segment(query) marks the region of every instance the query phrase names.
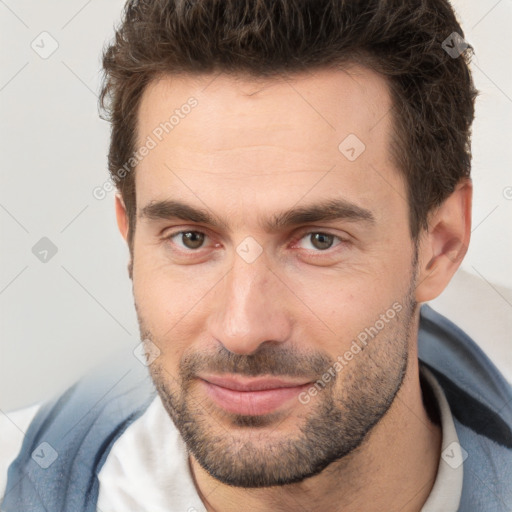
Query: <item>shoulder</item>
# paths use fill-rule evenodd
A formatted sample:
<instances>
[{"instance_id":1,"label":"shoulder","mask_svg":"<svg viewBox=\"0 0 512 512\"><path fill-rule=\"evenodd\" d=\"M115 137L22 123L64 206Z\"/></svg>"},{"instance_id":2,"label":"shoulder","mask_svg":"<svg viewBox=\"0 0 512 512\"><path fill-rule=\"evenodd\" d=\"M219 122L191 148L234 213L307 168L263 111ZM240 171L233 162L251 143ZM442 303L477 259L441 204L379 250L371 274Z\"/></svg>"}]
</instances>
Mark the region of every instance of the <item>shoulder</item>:
<instances>
[{"instance_id":1,"label":"shoulder","mask_svg":"<svg viewBox=\"0 0 512 512\"><path fill-rule=\"evenodd\" d=\"M420 327L418 338L418 352L420 360L430 369L443 389L453 414L458 421L472 430L512 450L512 387L495 365L472 338L450 320L425 304L421 308Z\"/></svg>"},{"instance_id":2,"label":"shoulder","mask_svg":"<svg viewBox=\"0 0 512 512\"><path fill-rule=\"evenodd\" d=\"M12 411L6 412L0 412L0 497L4 496L7 480L7 474L8 468L18 453L22 445L25 434L29 426L37 412L41 406L41 402L36 404Z\"/></svg>"},{"instance_id":3,"label":"shoulder","mask_svg":"<svg viewBox=\"0 0 512 512\"><path fill-rule=\"evenodd\" d=\"M464 476L460 510L501 510L504 503L512 503L512 387L497 367L470 336L452 321L424 304L421 309L418 349L420 362L432 372L445 395L452 415L463 457Z\"/></svg>"},{"instance_id":4,"label":"shoulder","mask_svg":"<svg viewBox=\"0 0 512 512\"><path fill-rule=\"evenodd\" d=\"M79 380L63 393L43 403L31 420L22 441L21 447L8 470L5 496L2 506L7 510L17 510L20 503L32 510L60 510L64 503L74 503L78 504L95 502L98 491L98 474L113 444L131 423L143 414L156 393L146 367L127 350L115 358L99 366ZM41 452L41 460L33 459L32 454ZM71 475L64 480L61 475Z\"/></svg>"}]
</instances>

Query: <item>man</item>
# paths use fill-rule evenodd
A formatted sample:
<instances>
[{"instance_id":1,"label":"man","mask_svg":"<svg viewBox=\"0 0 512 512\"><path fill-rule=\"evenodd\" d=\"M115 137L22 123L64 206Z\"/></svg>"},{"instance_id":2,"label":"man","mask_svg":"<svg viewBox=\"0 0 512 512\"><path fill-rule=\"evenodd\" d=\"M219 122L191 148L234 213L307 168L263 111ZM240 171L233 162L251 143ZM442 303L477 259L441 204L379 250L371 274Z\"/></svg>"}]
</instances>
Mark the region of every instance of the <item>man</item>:
<instances>
[{"instance_id":1,"label":"man","mask_svg":"<svg viewBox=\"0 0 512 512\"><path fill-rule=\"evenodd\" d=\"M108 167L119 192L116 198L117 223L131 253L129 271L150 380L137 360L113 362L38 409L19 452L10 466L2 510L95 510L318 511L502 511L512 507L512 389L496 368L461 330L423 304L439 296L457 270L469 244L471 223L470 132L476 94L468 66L469 51L450 5L445 0L413 1L243 1L128 1L124 21L104 56L105 80L101 99L113 126Z\"/></svg>"}]
</instances>

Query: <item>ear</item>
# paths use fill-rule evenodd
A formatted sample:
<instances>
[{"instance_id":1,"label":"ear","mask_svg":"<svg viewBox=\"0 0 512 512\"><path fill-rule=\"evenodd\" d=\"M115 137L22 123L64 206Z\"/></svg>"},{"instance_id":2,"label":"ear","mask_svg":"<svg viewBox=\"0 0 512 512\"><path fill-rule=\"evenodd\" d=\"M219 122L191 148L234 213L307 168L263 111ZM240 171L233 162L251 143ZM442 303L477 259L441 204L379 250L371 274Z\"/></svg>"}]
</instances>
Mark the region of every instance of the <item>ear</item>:
<instances>
[{"instance_id":1,"label":"ear","mask_svg":"<svg viewBox=\"0 0 512 512\"><path fill-rule=\"evenodd\" d=\"M460 265L467 251L470 239L471 231L472 182L468 177L459 182L452 194L429 216L428 231L424 232L420 238L418 259L419 263L415 299L419 303L428 301L438 297L445 288Z\"/></svg>"},{"instance_id":2,"label":"ear","mask_svg":"<svg viewBox=\"0 0 512 512\"><path fill-rule=\"evenodd\" d=\"M128 217L123 199L119 193L116 193L115 198L115 209L118 228L121 234L125 241L127 241L129 224Z\"/></svg>"},{"instance_id":3,"label":"ear","mask_svg":"<svg viewBox=\"0 0 512 512\"><path fill-rule=\"evenodd\" d=\"M128 215L126 209L124 202L120 194L116 192L115 201L115 206L116 216L118 228L124 240L128 243L129 223ZM133 256L131 248L129 246L130 252L130 259L127 268L130 279L133 279Z\"/></svg>"}]
</instances>

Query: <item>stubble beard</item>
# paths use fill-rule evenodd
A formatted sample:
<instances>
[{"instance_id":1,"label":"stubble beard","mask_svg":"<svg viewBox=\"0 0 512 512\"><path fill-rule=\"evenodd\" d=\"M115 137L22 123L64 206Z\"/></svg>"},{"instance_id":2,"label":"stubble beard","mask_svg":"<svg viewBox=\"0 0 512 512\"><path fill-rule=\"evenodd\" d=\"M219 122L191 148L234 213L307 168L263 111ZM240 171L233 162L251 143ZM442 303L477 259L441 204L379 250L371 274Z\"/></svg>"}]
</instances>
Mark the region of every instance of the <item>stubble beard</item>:
<instances>
[{"instance_id":1,"label":"stubble beard","mask_svg":"<svg viewBox=\"0 0 512 512\"><path fill-rule=\"evenodd\" d=\"M372 429L387 413L403 383L407 371L410 337L416 306L414 298L415 266L409 289L400 302L403 307L393 320L352 359L311 401L308 408L299 404L287 413L273 413L262 416L234 414L219 410L206 397L197 395L197 374L204 371L215 373L237 373L243 375L271 375L295 377L316 375L318 380L333 364L332 358L320 352L302 353L272 344L262 344L259 351L248 356L231 353L221 346L212 354L186 352L179 363L179 375L174 379L157 359L149 367L152 380L165 408L195 459L211 476L228 485L247 488L257 488L297 483L318 474L334 462L344 459L361 445ZM167 342L153 338L139 314L142 339L149 339L159 347L164 347ZM279 427L289 422L285 432ZM295 418L287 419L293 412Z\"/></svg>"}]
</instances>

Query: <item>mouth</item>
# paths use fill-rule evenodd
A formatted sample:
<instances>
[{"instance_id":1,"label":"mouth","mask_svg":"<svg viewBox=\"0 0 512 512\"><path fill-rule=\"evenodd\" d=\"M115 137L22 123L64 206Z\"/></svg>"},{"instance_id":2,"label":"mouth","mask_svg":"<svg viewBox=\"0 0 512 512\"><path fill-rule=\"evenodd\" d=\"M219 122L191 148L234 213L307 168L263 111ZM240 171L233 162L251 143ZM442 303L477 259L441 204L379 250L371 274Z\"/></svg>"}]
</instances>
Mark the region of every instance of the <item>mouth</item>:
<instances>
[{"instance_id":1,"label":"mouth","mask_svg":"<svg viewBox=\"0 0 512 512\"><path fill-rule=\"evenodd\" d=\"M206 393L213 402L227 412L236 414L255 415L261 415L271 413L289 403L311 385L311 381L282 379L276 378L244 378L240 376L227 375L223 376L208 375L199 377L199 379Z\"/></svg>"}]
</instances>

